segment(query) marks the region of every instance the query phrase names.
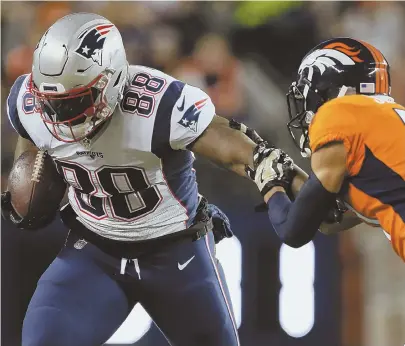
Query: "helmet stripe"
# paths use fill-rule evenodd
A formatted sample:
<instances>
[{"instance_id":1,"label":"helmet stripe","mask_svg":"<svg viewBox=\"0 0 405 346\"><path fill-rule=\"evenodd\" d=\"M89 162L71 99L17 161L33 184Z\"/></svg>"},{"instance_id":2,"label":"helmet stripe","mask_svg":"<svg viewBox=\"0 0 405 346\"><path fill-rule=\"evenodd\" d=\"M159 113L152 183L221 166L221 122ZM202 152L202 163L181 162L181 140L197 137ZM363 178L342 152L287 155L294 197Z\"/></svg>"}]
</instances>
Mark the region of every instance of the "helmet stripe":
<instances>
[{"instance_id":1,"label":"helmet stripe","mask_svg":"<svg viewBox=\"0 0 405 346\"><path fill-rule=\"evenodd\" d=\"M381 52L377 49L371 45L363 41L360 41L371 53L375 61L377 70L376 71L376 93L378 93L382 94L387 93L388 95L388 75L385 60Z\"/></svg>"},{"instance_id":2,"label":"helmet stripe","mask_svg":"<svg viewBox=\"0 0 405 346\"><path fill-rule=\"evenodd\" d=\"M375 53L374 47L363 41L361 43L369 50L372 55L376 65L376 77L375 75L376 81L376 88L375 92L378 94L382 93L381 92L381 85L380 72L379 68L378 59Z\"/></svg>"},{"instance_id":3,"label":"helmet stripe","mask_svg":"<svg viewBox=\"0 0 405 346\"><path fill-rule=\"evenodd\" d=\"M353 61L358 62L362 62L364 61L357 56L361 53L360 49L358 49L357 51L355 47L351 47L341 42L334 42L330 44L329 44L324 47L326 49L334 49L339 51L349 56Z\"/></svg>"},{"instance_id":4,"label":"helmet stripe","mask_svg":"<svg viewBox=\"0 0 405 346\"><path fill-rule=\"evenodd\" d=\"M387 93L388 91L388 75L385 66L385 60L382 54L379 50L374 47L373 47L376 53L377 57L379 61L379 66L381 74L381 84L382 88L381 89L381 93Z\"/></svg>"},{"instance_id":5,"label":"helmet stripe","mask_svg":"<svg viewBox=\"0 0 405 346\"><path fill-rule=\"evenodd\" d=\"M111 24L106 24L108 25L103 25L97 26L97 30L101 30L113 27L115 25Z\"/></svg>"}]
</instances>

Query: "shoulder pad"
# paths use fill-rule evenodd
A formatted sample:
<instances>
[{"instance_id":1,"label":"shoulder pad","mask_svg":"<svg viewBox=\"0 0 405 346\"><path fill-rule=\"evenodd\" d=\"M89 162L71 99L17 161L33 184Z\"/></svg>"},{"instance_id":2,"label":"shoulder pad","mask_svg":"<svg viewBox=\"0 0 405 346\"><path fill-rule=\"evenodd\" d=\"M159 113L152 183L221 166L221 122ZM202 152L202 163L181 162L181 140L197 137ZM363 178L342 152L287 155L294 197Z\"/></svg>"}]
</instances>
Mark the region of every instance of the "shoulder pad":
<instances>
[{"instance_id":1,"label":"shoulder pad","mask_svg":"<svg viewBox=\"0 0 405 346\"><path fill-rule=\"evenodd\" d=\"M15 130L20 136L24 138L32 141L30 137L25 129L21 123L19 116L17 105L18 98L20 91L23 86L23 84L26 79L27 75L22 75L17 78L10 90L10 92L6 102L8 119ZM26 96L24 93L24 98ZM32 106L33 108L33 101Z\"/></svg>"}]
</instances>

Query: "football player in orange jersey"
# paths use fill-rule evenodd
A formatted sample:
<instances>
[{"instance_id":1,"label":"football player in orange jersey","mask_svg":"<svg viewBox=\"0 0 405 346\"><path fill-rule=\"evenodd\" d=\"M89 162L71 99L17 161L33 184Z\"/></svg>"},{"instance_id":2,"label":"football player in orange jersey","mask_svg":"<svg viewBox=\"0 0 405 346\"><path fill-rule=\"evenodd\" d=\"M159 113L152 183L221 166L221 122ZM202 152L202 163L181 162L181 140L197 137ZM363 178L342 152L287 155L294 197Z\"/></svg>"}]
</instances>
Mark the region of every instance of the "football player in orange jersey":
<instances>
[{"instance_id":1,"label":"football player in orange jersey","mask_svg":"<svg viewBox=\"0 0 405 346\"><path fill-rule=\"evenodd\" d=\"M389 66L381 52L366 42L348 38L337 38L319 44L304 57L298 70L297 80L290 86L287 97L290 120L287 127L303 156L311 158L312 171L293 202L286 195L292 180L291 165L273 165L272 172L259 164L256 168L255 181L272 174L274 180L266 187L265 199L272 224L282 240L289 245L299 247L311 240L328 212L335 203L336 198L342 198L347 208L363 221L382 228L385 232L397 254L405 261L405 108L394 101L391 97ZM283 163L279 154L274 152L276 163Z\"/></svg>"}]
</instances>

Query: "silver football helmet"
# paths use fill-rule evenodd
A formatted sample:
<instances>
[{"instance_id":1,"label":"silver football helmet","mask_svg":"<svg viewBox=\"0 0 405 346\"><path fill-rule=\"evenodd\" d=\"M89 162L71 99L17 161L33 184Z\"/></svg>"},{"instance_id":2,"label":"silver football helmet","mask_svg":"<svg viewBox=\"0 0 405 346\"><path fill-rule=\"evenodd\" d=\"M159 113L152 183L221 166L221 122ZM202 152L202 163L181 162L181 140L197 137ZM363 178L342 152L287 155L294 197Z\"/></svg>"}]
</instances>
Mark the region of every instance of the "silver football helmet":
<instances>
[{"instance_id":1,"label":"silver football helmet","mask_svg":"<svg viewBox=\"0 0 405 346\"><path fill-rule=\"evenodd\" d=\"M66 142L77 142L90 135L98 126L111 117L122 95L128 76L128 64L121 36L117 28L107 19L99 15L88 13L75 13L62 18L52 25L43 36L35 49L30 84L31 91L35 98L35 105L49 131L59 140Z\"/></svg>"}]
</instances>

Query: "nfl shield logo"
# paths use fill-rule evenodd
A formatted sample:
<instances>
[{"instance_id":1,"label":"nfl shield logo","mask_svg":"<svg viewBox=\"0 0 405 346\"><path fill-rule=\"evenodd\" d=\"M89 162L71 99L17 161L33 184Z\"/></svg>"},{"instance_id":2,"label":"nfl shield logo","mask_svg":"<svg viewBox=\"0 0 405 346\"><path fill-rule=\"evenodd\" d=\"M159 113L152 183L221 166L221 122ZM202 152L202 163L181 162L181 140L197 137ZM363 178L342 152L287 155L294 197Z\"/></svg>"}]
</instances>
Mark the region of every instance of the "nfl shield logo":
<instances>
[{"instance_id":1,"label":"nfl shield logo","mask_svg":"<svg viewBox=\"0 0 405 346\"><path fill-rule=\"evenodd\" d=\"M81 239L79 240L74 244L74 248L79 249L77 250L83 249L86 244L87 244L87 241L83 240L85 239Z\"/></svg>"}]
</instances>

